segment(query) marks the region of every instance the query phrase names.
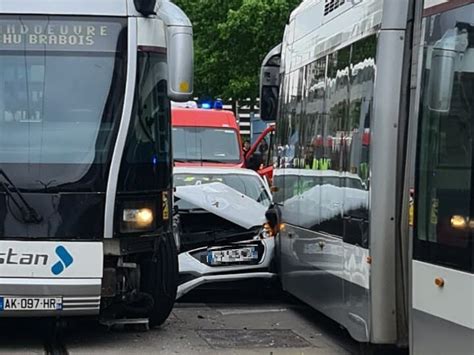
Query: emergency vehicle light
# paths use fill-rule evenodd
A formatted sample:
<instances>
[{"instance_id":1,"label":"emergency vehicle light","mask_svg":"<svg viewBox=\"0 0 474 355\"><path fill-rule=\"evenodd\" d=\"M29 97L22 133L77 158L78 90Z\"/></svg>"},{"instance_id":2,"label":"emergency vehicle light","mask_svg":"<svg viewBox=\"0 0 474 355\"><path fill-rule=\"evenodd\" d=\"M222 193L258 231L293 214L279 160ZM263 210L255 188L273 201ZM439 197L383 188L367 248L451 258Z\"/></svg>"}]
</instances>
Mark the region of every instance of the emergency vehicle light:
<instances>
[{"instance_id":1,"label":"emergency vehicle light","mask_svg":"<svg viewBox=\"0 0 474 355\"><path fill-rule=\"evenodd\" d=\"M222 110L224 106L222 100L220 99L218 99L214 101L208 101L202 102L200 106L201 106L202 109L209 109Z\"/></svg>"},{"instance_id":2,"label":"emergency vehicle light","mask_svg":"<svg viewBox=\"0 0 474 355\"><path fill-rule=\"evenodd\" d=\"M214 102L214 109L218 110L222 110L223 108L223 103L222 101L218 99L218 100Z\"/></svg>"}]
</instances>

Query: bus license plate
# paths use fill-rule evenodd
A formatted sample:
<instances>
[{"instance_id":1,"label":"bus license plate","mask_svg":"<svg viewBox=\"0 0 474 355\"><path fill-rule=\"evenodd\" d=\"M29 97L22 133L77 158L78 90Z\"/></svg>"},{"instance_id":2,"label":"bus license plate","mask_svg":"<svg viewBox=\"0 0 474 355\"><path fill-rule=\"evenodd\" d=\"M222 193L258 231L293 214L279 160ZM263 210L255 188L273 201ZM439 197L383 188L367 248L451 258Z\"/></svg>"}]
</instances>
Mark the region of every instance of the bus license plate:
<instances>
[{"instance_id":1,"label":"bus license plate","mask_svg":"<svg viewBox=\"0 0 474 355\"><path fill-rule=\"evenodd\" d=\"M4 296L0 296L0 312L3 311L51 311L62 310L62 297L20 297Z\"/></svg>"},{"instance_id":2,"label":"bus license plate","mask_svg":"<svg viewBox=\"0 0 474 355\"><path fill-rule=\"evenodd\" d=\"M246 247L242 248L235 249L213 250L208 250L208 264L213 265L231 264L234 263L250 262L258 260L258 253L256 247Z\"/></svg>"}]
</instances>

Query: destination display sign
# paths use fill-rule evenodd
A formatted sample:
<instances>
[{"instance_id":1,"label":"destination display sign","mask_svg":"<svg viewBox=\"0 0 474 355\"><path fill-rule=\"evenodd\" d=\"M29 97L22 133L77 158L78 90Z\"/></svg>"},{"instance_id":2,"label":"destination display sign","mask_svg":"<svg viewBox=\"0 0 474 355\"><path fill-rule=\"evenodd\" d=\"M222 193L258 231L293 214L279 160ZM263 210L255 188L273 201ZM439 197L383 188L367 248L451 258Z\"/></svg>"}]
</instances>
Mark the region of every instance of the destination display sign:
<instances>
[{"instance_id":1,"label":"destination display sign","mask_svg":"<svg viewBox=\"0 0 474 355\"><path fill-rule=\"evenodd\" d=\"M4 17L0 18L0 50L18 50L79 51L89 51L112 52L116 51L117 39L125 24L121 20L113 21L100 21L87 19L67 18L56 19L53 17L45 18L16 16L14 17Z\"/></svg>"}]
</instances>

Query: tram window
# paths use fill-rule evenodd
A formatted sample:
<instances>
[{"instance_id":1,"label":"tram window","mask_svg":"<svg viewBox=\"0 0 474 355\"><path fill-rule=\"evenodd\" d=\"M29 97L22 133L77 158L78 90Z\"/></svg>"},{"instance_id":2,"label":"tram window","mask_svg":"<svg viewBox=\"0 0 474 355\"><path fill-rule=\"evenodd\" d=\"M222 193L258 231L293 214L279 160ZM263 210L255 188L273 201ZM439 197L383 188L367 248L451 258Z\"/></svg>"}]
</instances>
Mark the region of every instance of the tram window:
<instances>
[{"instance_id":1,"label":"tram window","mask_svg":"<svg viewBox=\"0 0 474 355\"><path fill-rule=\"evenodd\" d=\"M105 191L108 169L122 112L126 77L127 36L126 21L112 18L101 18L41 16L5 16L0 19L0 28L14 32L29 28L38 31L52 29L47 33L39 35L50 38L49 44L28 43L28 36L17 35L17 42L9 44L3 43L0 52L0 162L18 188L43 189L47 184L49 191ZM57 36L54 29L84 30L88 26L104 26L108 34L90 45L62 44L53 41Z\"/></svg>"},{"instance_id":2,"label":"tram window","mask_svg":"<svg viewBox=\"0 0 474 355\"><path fill-rule=\"evenodd\" d=\"M171 181L170 147L171 143L170 109L167 93L165 57L157 53L140 52L138 57L137 86L134 109L128 135L119 178L119 191L131 191L158 190L167 188Z\"/></svg>"},{"instance_id":3,"label":"tram window","mask_svg":"<svg viewBox=\"0 0 474 355\"><path fill-rule=\"evenodd\" d=\"M474 24L474 3L430 17L426 22L423 100L421 104L421 121L419 137L417 172L417 213L416 236L414 251L416 259L465 271L474 272L474 211L473 170L474 111L472 97L474 90L474 26L466 24ZM427 94L436 89L431 78L441 73L432 71L430 56L434 46L448 36L457 36L456 41L460 43L467 38L467 46L458 57L458 66L454 68L453 82L442 81L443 85L452 85L448 111L434 110Z\"/></svg>"},{"instance_id":4,"label":"tram window","mask_svg":"<svg viewBox=\"0 0 474 355\"><path fill-rule=\"evenodd\" d=\"M344 241L368 248L369 214L369 195L367 191L368 187L368 169L370 162L368 152L371 107L375 77L376 36L373 35L355 42L352 46L350 78L350 98L349 114L344 126L347 137L345 141L342 168L346 177L343 180L344 192Z\"/></svg>"},{"instance_id":5,"label":"tram window","mask_svg":"<svg viewBox=\"0 0 474 355\"><path fill-rule=\"evenodd\" d=\"M375 79L375 68L376 46L377 40L375 34L353 44L352 48L351 65L351 83L349 119L346 126L349 132L351 138L348 144L345 171L356 174L363 180L365 186L368 186L369 145L370 141L370 129L373 95L373 91Z\"/></svg>"},{"instance_id":6,"label":"tram window","mask_svg":"<svg viewBox=\"0 0 474 355\"><path fill-rule=\"evenodd\" d=\"M277 168L281 172L283 172L288 163L288 155L289 147L288 140L290 123L288 109L288 101L287 96L289 91L290 79L288 74L282 77L281 87L281 91L279 103L280 119L278 122L279 127L276 136L276 148L273 153ZM285 183L283 174L279 174L275 173L273 184L279 190L273 194L273 199L275 203L280 204L284 203L284 195Z\"/></svg>"},{"instance_id":7,"label":"tram window","mask_svg":"<svg viewBox=\"0 0 474 355\"><path fill-rule=\"evenodd\" d=\"M289 81L288 92L285 98L284 107L284 112L288 120L288 136L287 141L283 148L284 162L284 174L282 175L283 185L283 198L282 213L286 221L291 224L299 225L299 204L297 198L299 191L299 178L298 174L301 164L301 158L304 154L304 150L302 144L302 128L303 120L302 109L303 89L305 85L304 80L304 68L291 72L288 78Z\"/></svg>"},{"instance_id":8,"label":"tram window","mask_svg":"<svg viewBox=\"0 0 474 355\"><path fill-rule=\"evenodd\" d=\"M97 157L102 164L105 158L100 148L97 155L89 148L95 145L98 131L110 128L110 122L102 122L102 112L105 106L114 70L114 56L95 57L88 55L59 55L47 53L43 55L32 54L27 56L19 55L10 55L0 58L1 70L6 76L1 84L5 92L0 119L2 135L0 144L9 146L12 151L0 157L5 162L11 160L17 163L24 162L76 164L84 161L90 164ZM65 95L60 92L74 93L74 95ZM91 85L91 82L104 84ZM72 66L76 70L69 70Z\"/></svg>"},{"instance_id":9,"label":"tram window","mask_svg":"<svg viewBox=\"0 0 474 355\"><path fill-rule=\"evenodd\" d=\"M342 237L343 235L343 210L344 192L341 177L345 138L344 129L344 125L347 121L349 104L349 80L350 58L351 48L347 47L329 55L327 59L327 67L326 88L324 98L325 102L324 105L325 111L322 122L321 143L322 141L322 156L318 163L322 172L319 213L322 217L319 224L313 227L314 230L323 231L332 235Z\"/></svg>"}]
</instances>

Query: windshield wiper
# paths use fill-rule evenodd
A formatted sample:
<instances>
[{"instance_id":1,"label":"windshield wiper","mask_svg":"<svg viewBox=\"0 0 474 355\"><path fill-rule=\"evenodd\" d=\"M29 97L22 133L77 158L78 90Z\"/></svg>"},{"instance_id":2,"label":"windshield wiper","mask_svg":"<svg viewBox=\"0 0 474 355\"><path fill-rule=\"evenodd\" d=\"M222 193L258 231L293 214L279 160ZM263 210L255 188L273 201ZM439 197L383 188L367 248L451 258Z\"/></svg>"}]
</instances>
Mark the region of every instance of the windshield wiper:
<instances>
[{"instance_id":1,"label":"windshield wiper","mask_svg":"<svg viewBox=\"0 0 474 355\"><path fill-rule=\"evenodd\" d=\"M23 195L3 170L4 169L0 169L0 174L7 182L0 180L0 185L3 189L7 195L12 200L15 205L21 212L22 218L25 223L30 223L39 224L44 219L39 214L26 200ZM14 190L10 192L10 186ZM15 197L15 193L19 197L17 198Z\"/></svg>"}]
</instances>

